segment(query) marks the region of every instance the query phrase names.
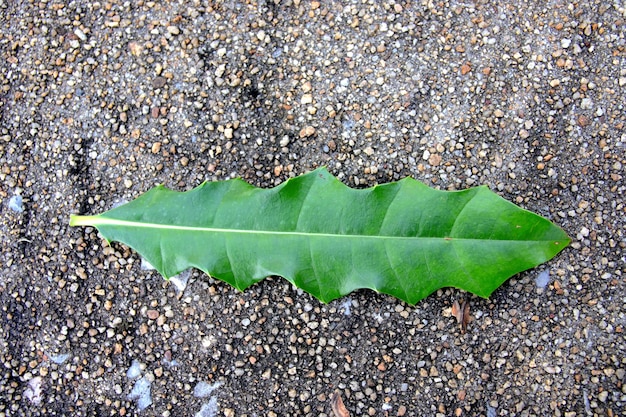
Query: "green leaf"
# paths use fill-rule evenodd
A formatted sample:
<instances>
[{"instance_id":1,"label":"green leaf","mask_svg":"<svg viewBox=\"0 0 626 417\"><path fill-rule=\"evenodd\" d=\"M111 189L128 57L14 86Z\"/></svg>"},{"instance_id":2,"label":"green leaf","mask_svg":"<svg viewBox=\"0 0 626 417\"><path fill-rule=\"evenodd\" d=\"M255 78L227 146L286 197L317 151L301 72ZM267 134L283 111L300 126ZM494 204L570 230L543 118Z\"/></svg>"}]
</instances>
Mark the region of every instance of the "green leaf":
<instances>
[{"instance_id":1,"label":"green leaf","mask_svg":"<svg viewBox=\"0 0 626 417\"><path fill-rule=\"evenodd\" d=\"M242 290L270 275L281 276L325 303L362 288L367 288L394 296L412 305L442 287L456 287L486 298L513 274L532 268L550 259L567 246L570 240L564 231L546 219L509 203L484 186L455 192L434 190L411 178L362 190L350 188L321 168L270 189L256 188L239 179L207 183L186 192L177 192L158 186L131 202L96 216L71 215L70 226L95 226L108 241L120 241L136 250L167 279L193 266Z\"/></svg>"}]
</instances>

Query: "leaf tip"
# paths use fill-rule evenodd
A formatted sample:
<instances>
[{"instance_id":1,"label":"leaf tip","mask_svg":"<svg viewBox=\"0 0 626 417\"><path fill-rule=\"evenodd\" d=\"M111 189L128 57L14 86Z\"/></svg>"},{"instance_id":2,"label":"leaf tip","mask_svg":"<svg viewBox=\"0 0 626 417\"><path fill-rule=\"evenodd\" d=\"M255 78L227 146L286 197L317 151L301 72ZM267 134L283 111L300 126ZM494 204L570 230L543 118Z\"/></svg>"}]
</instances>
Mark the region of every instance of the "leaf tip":
<instances>
[{"instance_id":1,"label":"leaf tip","mask_svg":"<svg viewBox=\"0 0 626 417\"><path fill-rule=\"evenodd\" d=\"M554 239L553 244L554 246L559 248L559 251L565 248L571 244L572 240L567 234L563 233L565 237L558 239L560 238Z\"/></svg>"}]
</instances>

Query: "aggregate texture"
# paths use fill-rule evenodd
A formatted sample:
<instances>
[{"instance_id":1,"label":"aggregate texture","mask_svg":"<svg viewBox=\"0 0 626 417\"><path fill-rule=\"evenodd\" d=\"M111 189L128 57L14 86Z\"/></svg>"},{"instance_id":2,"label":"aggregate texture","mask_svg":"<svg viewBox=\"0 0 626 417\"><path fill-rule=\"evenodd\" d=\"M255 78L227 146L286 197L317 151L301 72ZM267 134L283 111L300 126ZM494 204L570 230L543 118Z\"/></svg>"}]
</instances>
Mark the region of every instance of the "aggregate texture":
<instances>
[{"instance_id":1,"label":"aggregate texture","mask_svg":"<svg viewBox=\"0 0 626 417\"><path fill-rule=\"evenodd\" d=\"M354 0L162 1L0 1L0 286L0 416L332 416L330 398L338 391L351 416L626 416L625 150L626 142L626 6L619 0L557 1ZM411 176L439 189L463 189L483 183L508 200L547 217L564 228L573 239L572 245L549 263L511 278L487 301L450 289L438 291L413 308L387 296L364 290L325 305L278 278L267 279L243 293L193 270L169 283L143 265L139 257L123 245L108 246L92 228L68 228L69 213L94 214L134 198L158 183L184 191L204 181L241 177L258 187L270 187L322 165L351 187L366 187ZM456 300L469 299L472 320L463 333L449 310Z\"/></svg>"}]
</instances>

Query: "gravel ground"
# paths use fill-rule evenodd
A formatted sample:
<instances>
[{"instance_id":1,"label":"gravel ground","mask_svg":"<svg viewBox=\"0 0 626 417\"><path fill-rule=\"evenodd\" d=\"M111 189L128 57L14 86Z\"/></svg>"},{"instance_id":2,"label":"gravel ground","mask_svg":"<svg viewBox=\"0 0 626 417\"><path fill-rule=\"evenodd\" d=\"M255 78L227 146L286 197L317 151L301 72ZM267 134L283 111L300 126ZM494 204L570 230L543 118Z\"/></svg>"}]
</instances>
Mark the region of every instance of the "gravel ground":
<instances>
[{"instance_id":1,"label":"gravel ground","mask_svg":"<svg viewBox=\"0 0 626 417\"><path fill-rule=\"evenodd\" d=\"M620 0L569 2L419 0L406 2L364 0L339 2L305 0L81 2L0 0L0 215L0 416L287 416L332 416L329 397L338 390L352 416L611 416L626 415L625 181L626 7ZM256 186L270 187L323 164L349 186L364 187L412 176L440 189L462 189L483 183L504 197L561 225L573 238L572 245L547 264L512 278L488 300L470 297L472 321L464 334L449 313L453 301L467 296L454 289L441 290L413 307L389 297L362 290L324 306L279 278L268 278L243 294L194 270L184 274L177 285L142 267L140 257L122 245L107 246L92 228L68 228L69 213L96 213L133 198L158 183L183 191L203 182L240 176Z\"/></svg>"}]
</instances>

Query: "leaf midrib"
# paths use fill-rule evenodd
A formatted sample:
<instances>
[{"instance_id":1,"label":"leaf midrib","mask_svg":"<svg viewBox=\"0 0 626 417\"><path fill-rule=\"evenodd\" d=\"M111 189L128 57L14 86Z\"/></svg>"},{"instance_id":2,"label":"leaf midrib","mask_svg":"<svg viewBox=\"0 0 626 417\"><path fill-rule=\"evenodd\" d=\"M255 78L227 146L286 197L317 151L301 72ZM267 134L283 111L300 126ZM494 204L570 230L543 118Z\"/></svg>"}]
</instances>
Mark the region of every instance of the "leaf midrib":
<instances>
[{"instance_id":1,"label":"leaf midrib","mask_svg":"<svg viewBox=\"0 0 626 417\"><path fill-rule=\"evenodd\" d=\"M138 222L123 220L106 218L98 216L88 216L72 215L70 221L70 226L114 226L185 231L242 234L259 235L257 234L292 236L312 236L321 237L375 239L420 240L469 241L528 242L552 242L556 239L536 240L521 240L507 239L503 240L491 239L475 239L451 237L447 236L439 237L403 236L381 235L349 234L324 233L314 232L275 231L271 230L241 229L214 228L197 226L191 226ZM562 243L558 239L556 243Z\"/></svg>"}]
</instances>

